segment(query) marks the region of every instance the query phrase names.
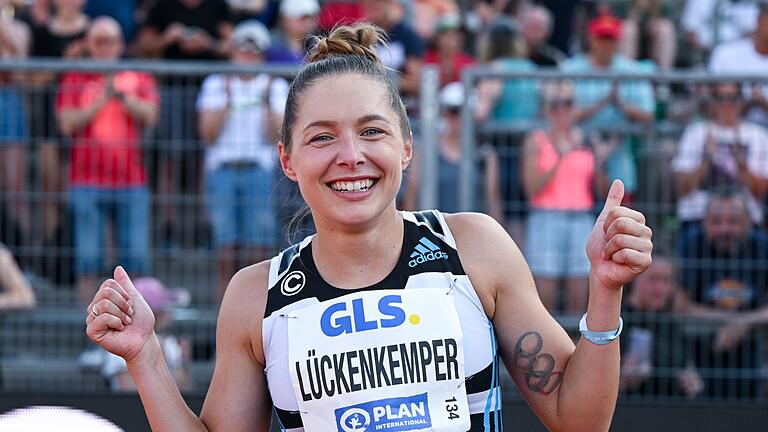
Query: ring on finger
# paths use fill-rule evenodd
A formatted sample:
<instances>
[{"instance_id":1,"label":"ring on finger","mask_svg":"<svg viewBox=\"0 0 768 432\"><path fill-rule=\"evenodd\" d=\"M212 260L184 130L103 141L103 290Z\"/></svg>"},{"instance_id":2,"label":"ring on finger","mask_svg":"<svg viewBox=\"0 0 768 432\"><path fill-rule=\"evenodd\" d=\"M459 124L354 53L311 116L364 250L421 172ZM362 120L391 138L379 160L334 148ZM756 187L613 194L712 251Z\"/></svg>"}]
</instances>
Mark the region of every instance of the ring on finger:
<instances>
[{"instance_id":1,"label":"ring on finger","mask_svg":"<svg viewBox=\"0 0 768 432\"><path fill-rule=\"evenodd\" d=\"M91 309L91 313L94 317L98 317L99 313L99 311L97 307L98 306L94 304L92 308Z\"/></svg>"}]
</instances>

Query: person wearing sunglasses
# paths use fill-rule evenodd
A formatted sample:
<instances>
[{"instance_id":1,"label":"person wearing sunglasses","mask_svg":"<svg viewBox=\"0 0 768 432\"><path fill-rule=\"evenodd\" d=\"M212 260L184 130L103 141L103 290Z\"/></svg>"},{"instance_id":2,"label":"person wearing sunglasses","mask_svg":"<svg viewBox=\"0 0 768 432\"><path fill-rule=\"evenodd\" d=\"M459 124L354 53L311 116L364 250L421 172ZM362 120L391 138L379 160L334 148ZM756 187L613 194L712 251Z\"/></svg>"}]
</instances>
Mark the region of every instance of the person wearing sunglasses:
<instances>
[{"instance_id":1,"label":"person wearing sunglasses","mask_svg":"<svg viewBox=\"0 0 768 432\"><path fill-rule=\"evenodd\" d=\"M703 217L710 191L722 184L738 186L748 193L748 209L753 223L760 223L763 219L762 211L756 200L761 200L765 197L768 186L768 132L763 126L743 120L743 115L745 104L741 87L737 82L722 82L712 85L710 119L690 125L686 128L680 141L676 156L671 165L676 174L680 197L677 207L678 219L682 222L683 232L696 225Z\"/></svg>"},{"instance_id":2,"label":"person wearing sunglasses","mask_svg":"<svg viewBox=\"0 0 768 432\"><path fill-rule=\"evenodd\" d=\"M607 181L601 169L605 157L598 161L582 129L576 127L573 88L569 82L547 83L543 88L544 111L549 123L548 128L536 130L529 134L524 143L522 178L524 190L530 203L530 212L527 219L527 232L525 252L543 303L551 313L563 309L570 313L576 313L586 308L588 287L589 261L578 245L583 244L589 236L595 218L592 212L594 205L593 197L597 184ZM559 286L560 280L564 281L564 308L558 308Z\"/></svg>"}]
</instances>

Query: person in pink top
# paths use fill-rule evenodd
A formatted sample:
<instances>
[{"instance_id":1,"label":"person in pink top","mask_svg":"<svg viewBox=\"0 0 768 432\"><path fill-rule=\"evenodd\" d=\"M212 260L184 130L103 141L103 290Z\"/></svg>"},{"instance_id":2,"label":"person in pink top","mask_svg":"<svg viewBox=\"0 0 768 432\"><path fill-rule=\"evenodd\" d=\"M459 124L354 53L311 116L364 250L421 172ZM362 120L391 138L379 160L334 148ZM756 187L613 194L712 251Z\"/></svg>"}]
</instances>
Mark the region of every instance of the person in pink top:
<instances>
[{"instance_id":1,"label":"person in pink top","mask_svg":"<svg viewBox=\"0 0 768 432\"><path fill-rule=\"evenodd\" d=\"M589 260L580 246L588 237L595 220L593 213L595 190L599 183L607 181L600 168L604 160L598 161L583 131L574 125L574 103L572 86L566 82L548 84L543 90L544 108L549 121L549 130L535 130L525 140L522 175L524 190L530 201L525 252L543 303L550 312L559 311L558 304L559 295L558 284L564 279L565 289L564 310L569 313L583 311L587 304Z\"/></svg>"}]
</instances>

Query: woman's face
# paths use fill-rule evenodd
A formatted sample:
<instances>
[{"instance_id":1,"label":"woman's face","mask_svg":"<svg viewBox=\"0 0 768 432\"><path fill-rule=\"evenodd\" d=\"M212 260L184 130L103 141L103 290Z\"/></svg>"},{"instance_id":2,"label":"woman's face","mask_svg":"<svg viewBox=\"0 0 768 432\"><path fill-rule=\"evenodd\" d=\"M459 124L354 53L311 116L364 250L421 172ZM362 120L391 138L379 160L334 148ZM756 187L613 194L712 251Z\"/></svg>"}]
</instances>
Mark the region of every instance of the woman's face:
<instances>
[{"instance_id":1,"label":"woman's face","mask_svg":"<svg viewBox=\"0 0 768 432\"><path fill-rule=\"evenodd\" d=\"M573 95L562 93L555 97L554 97L547 101L546 108L547 115L551 123L560 126L567 126L573 124L574 104Z\"/></svg>"},{"instance_id":2,"label":"woman's face","mask_svg":"<svg viewBox=\"0 0 768 432\"><path fill-rule=\"evenodd\" d=\"M370 222L390 208L394 211L394 200L401 183L402 171L407 167L412 155L412 139L404 141L398 117L391 107L385 87L376 81L360 75L347 74L324 78L307 88L299 97L296 120L289 132L292 139L291 149L286 150L283 143L278 144L282 167L287 176L298 183L303 197L311 209L316 222L336 225L359 226Z\"/></svg>"}]
</instances>

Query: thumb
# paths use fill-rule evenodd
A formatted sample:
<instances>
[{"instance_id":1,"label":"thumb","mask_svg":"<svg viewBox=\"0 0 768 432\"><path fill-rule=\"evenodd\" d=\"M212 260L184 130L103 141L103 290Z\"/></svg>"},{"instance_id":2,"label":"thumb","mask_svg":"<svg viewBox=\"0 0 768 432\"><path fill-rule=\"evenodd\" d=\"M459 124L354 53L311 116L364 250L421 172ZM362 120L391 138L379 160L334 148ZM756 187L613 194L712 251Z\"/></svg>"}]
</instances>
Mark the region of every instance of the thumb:
<instances>
[{"instance_id":1,"label":"thumb","mask_svg":"<svg viewBox=\"0 0 768 432\"><path fill-rule=\"evenodd\" d=\"M624 197L624 185L622 181L616 178L613 182L608 193L605 203L604 207L598 219L604 219L609 211L613 208L620 206L622 201Z\"/></svg>"},{"instance_id":2,"label":"thumb","mask_svg":"<svg viewBox=\"0 0 768 432\"><path fill-rule=\"evenodd\" d=\"M121 266L117 266L114 271L114 279L126 290L128 294L131 299L141 298L144 299L140 292L136 289L131 280L125 269Z\"/></svg>"}]
</instances>

